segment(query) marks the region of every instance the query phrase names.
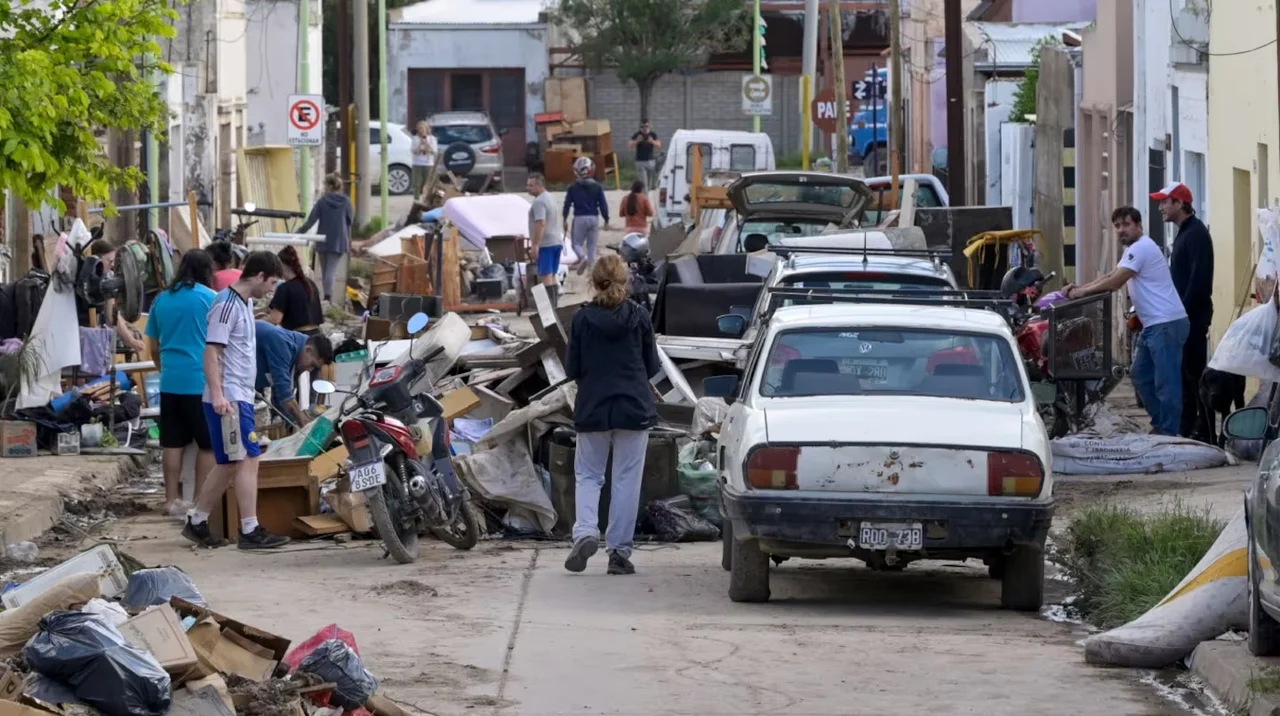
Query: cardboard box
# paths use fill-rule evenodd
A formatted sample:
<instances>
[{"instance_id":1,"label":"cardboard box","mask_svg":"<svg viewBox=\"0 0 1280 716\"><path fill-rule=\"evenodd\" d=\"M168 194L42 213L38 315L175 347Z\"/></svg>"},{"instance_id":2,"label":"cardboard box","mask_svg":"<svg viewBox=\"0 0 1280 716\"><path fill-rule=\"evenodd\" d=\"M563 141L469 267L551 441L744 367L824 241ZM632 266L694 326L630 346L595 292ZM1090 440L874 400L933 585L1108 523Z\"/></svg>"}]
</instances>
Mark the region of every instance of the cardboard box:
<instances>
[{"instance_id":1,"label":"cardboard box","mask_svg":"<svg viewBox=\"0 0 1280 716\"><path fill-rule=\"evenodd\" d=\"M55 586L64 579L77 574L94 573L99 574L101 596L107 600L124 593L128 584L128 577L111 547L103 544L81 553L71 558L0 596L0 600L6 609L13 609L29 602Z\"/></svg>"},{"instance_id":2,"label":"cardboard box","mask_svg":"<svg viewBox=\"0 0 1280 716\"><path fill-rule=\"evenodd\" d=\"M13 669L9 668L4 671L0 678L0 700L17 701L22 697L25 678Z\"/></svg>"},{"instance_id":3,"label":"cardboard box","mask_svg":"<svg viewBox=\"0 0 1280 716\"><path fill-rule=\"evenodd\" d=\"M72 455L79 455L81 446L80 435L78 432L70 432L66 433L59 433L53 451L55 455L63 456Z\"/></svg>"},{"instance_id":4,"label":"cardboard box","mask_svg":"<svg viewBox=\"0 0 1280 716\"><path fill-rule=\"evenodd\" d=\"M0 700L0 716L49 716L50 712L20 704L14 701Z\"/></svg>"},{"instance_id":5,"label":"cardboard box","mask_svg":"<svg viewBox=\"0 0 1280 716\"><path fill-rule=\"evenodd\" d=\"M169 604L180 617L195 617L198 621L209 617L226 630L229 630L265 649L272 659L279 661L285 658L291 643L288 639L243 623L207 608L196 605L178 597L172 597Z\"/></svg>"},{"instance_id":6,"label":"cardboard box","mask_svg":"<svg viewBox=\"0 0 1280 716\"><path fill-rule=\"evenodd\" d=\"M275 669L276 661L249 650L228 636L229 632L211 618L207 618L192 627L186 634L198 657L199 671L202 675L223 674L227 675L234 674L255 682L261 682L270 678Z\"/></svg>"},{"instance_id":7,"label":"cardboard box","mask_svg":"<svg viewBox=\"0 0 1280 716\"><path fill-rule=\"evenodd\" d=\"M323 483L337 477L344 468L348 459L348 449L344 446L339 446L312 459L309 465L309 472L311 476L318 483Z\"/></svg>"},{"instance_id":8,"label":"cardboard box","mask_svg":"<svg viewBox=\"0 0 1280 716\"><path fill-rule=\"evenodd\" d=\"M481 401L478 395L467 386L442 395L440 402L444 409L443 417L447 420L464 415L481 406Z\"/></svg>"},{"instance_id":9,"label":"cardboard box","mask_svg":"<svg viewBox=\"0 0 1280 716\"><path fill-rule=\"evenodd\" d=\"M129 643L152 654L162 667L171 673L182 674L198 663L197 655L183 628L182 621L169 605L159 605L148 609L120 625L119 630Z\"/></svg>"},{"instance_id":10,"label":"cardboard box","mask_svg":"<svg viewBox=\"0 0 1280 716\"><path fill-rule=\"evenodd\" d=\"M37 453L37 428L35 423L24 421L0 420L0 457L34 457Z\"/></svg>"},{"instance_id":11,"label":"cardboard box","mask_svg":"<svg viewBox=\"0 0 1280 716\"><path fill-rule=\"evenodd\" d=\"M597 137L609 134L611 133L611 125L609 120L605 119L589 119L578 122L571 123L571 131L574 135L586 137Z\"/></svg>"},{"instance_id":12,"label":"cardboard box","mask_svg":"<svg viewBox=\"0 0 1280 716\"><path fill-rule=\"evenodd\" d=\"M334 512L353 532L362 533L371 532L374 528L365 497L362 493L354 493L347 491L332 491L327 493L324 498Z\"/></svg>"}]
</instances>

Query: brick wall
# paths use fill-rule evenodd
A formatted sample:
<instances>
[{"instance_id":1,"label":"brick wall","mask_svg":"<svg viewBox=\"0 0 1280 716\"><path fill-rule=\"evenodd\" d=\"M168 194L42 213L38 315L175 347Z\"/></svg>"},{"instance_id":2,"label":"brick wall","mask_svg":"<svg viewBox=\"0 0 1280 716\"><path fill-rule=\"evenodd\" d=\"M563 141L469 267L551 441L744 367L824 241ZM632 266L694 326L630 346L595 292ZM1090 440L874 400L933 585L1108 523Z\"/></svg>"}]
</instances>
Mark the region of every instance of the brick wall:
<instances>
[{"instance_id":1,"label":"brick wall","mask_svg":"<svg viewBox=\"0 0 1280 716\"><path fill-rule=\"evenodd\" d=\"M706 129L751 130L752 118L742 113L741 90L742 72L704 72L684 75L667 75L657 82L650 101L649 117L661 139L668 140L677 129ZM626 142L639 124L639 92L634 83L620 81L615 73L611 71L588 77L588 111L593 119L609 119L613 127L615 148L621 157L628 153ZM780 157L799 152L801 144L801 117L799 109L799 76L775 76L773 115L761 118L761 130L770 134L776 155Z\"/></svg>"}]
</instances>

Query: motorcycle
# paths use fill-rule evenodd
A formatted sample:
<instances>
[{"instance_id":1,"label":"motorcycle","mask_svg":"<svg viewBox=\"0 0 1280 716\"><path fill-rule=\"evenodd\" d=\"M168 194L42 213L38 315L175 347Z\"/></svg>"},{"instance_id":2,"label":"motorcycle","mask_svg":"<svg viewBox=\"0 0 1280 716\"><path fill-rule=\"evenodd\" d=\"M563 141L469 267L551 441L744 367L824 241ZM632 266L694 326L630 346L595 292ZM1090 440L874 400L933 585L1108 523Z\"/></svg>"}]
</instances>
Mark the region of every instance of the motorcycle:
<instances>
[{"instance_id":1,"label":"motorcycle","mask_svg":"<svg viewBox=\"0 0 1280 716\"><path fill-rule=\"evenodd\" d=\"M479 533L476 517L468 506L470 494L453 469L443 405L426 390L416 391L413 386L426 372L427 366L444 350L441 346L423 357L411 357L401 365L390 365L375 371L363 394L348 393L339 411L338 428L349 455L345 468L353 491L364 493L374 525L389 554L401 564L416 560L419 534L427 531L457 549L468 550L476 545ZM409 335L420 333L428 323L427 315L418 313L408 321ZM339 392L329 381L314 381L313 390L322 395Z\"/></svg>"},{"instance_id":2,"label":"motorcycle","mask_svg":"<svg viewBox=\"0 0 1280 716\"><path fill-rule=\"evenodd\" d=\"M245 246L247 229L259 223L260 219L256 218L250 221L248 217L260 217L270 219L281 219L290 222L305 218L306 214L294 211L269 209L258 207L252 202L247 202L243 207L230 209L230 213L237 217L235 228L223 228L215 230L214 241L226 241L236 246Z\"/></svg>"},{"instance_id":3,"label":"motorcycle","mask_svg":"<svg viewBox=\"0 0 1280 716\"><path fill-rule=\"evenodd\" d=\"M652 310L650 295L658 291L659 283L656 266L651 257L648 240L643 233L633 232L624 236L619 246L613 247L627 264L629 272L629 280L628 284L629 298L647 310Z\"/></svg>"},{"instance_id":4,"label":"motorcycle","mask_svg":"<svg viewBox=\"0 0 1280 716\"><path fill-rule=\"evenodd\" d=\"M1084 428L1083 412L1086 407L1103 402L1123 377L1123 368L1114 365L1104 378L1084 379L1063 379L1056 375L1047 343L1050 336L1051 320L1056 320L1056 352L1070 356L1076 369L1088 372L1101 372L1101 366L1097 365L1100 339L1096 334L1094 323L1088 316L1076 316L1063 319L1051 319L1043 313L1067 298L1059 294L1043 294L1044 285L1057 275L1053 272L1045 276L1036 268L1015 267L1006 273L1000 291L1015 304L1010 318L1016 342L1033 388L1042 387L1046 398L1038 401L1040 413L1050 437L1055 439Z\"/></svg>"}]
</instances>

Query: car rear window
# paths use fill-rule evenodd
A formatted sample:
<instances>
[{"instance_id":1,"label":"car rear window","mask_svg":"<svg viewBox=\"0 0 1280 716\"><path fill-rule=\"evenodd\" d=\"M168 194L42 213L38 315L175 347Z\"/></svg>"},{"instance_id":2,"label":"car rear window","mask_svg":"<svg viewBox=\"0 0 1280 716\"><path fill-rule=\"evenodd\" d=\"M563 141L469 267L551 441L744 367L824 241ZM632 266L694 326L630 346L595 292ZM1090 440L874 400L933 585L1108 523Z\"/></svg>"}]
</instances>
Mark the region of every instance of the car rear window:
<instances>
[{"instance_id":1,"label":"car rear window","mask_svg":"<svg viewBox=\"0 0 1280 716\"><path fill-rule=\"evenodd\" d=\"M892 193L888 184L877 184L868 184L872 194L871 200L864 210L862 221L864 226L878 224L889 210L897 207L888 207L892 202ZM943 206L942 200L933 187L926 183L917 183L915 202L916 208L937 208Z\"/></svg>"},{"instance_id":2,"label":"car rear window","mask_svg":"<svg viewBox=\"0 0 1280 716\"><path fill-rule=\"evenodd\" d=\"M946 280L937 277L922 275L844 271L795 275L784 278L781 283L786 286L798 288L881 291L917 291L923 293L952 289ZM789 299L782 305L792 305L796 303L817 304L830 303L829 300L817 299Z\"/></svg>"},{"instance_id":3,"label":"car rear window","mask_svg":"<svg viewBox=\"0 0 1280 716\"><path fill-rule=\"evenodd\" d=\"M446 126L433 126L432 131L442 148L452 143L461 142L469 144L479 144L493 140L493 134L489 127L484 125L448 125Z\"/></svg>"},{"instance_id":4,"label":"car rear window","mask_svg":"<svg viewBox=\"0 0 1280 716\"><path fill-rule=\"evenodd\" d=\"M859 196L852 186L825 186L793 182L780 183L763 182L750 184L744 191L747 205L765 205L773 203L796 203L819 204L844 208L851 208Z\"/></svg>"},{"instance_id":5,"label":"car rear window","mask_svg":"<svg viewBox=\"0 0 1280 716\"><path fill-rule=\"evenodd\" d=\"M799 329L779 333L771 347L759 393L766 397L791 397L827 395L889 394L1012 402L1024 400L1023 380L1012 351L1004 338L980 334L892 327L847 329Z\"/></svg>"}]
</instances>

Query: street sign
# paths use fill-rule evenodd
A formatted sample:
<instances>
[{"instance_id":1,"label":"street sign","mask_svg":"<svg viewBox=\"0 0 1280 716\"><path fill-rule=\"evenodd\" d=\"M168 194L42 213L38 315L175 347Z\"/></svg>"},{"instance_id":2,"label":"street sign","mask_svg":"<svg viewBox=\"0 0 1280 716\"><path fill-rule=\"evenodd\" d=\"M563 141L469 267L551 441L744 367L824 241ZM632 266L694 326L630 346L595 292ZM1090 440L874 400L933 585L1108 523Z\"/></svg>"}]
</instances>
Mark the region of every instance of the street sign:
<instances>
[{"instance_id":1,"label":"street sign","mask_svg":"<svg viewBox=\"0 0 1280 716\"><path fill-rule=\"evenodd\" d=\"M874 96L879 99L885 99L887 96L887 84L882 78L873 83L869 80L858 81L854 83L853 93L853 97L860 101L868 99Z\"/></svg>"},{"instance_id":2,"label":"street sign","mask_svg":"<svg viewBox=\"0 0 1280 716\"><path fill-rule=\"evenodd\" d=\"M288 144L292 146L319 146L323 144L324 131L323 122L324 118L323 109L324 101L322 95L290 95L288 102Z\"/></svg>"},{"instance_id":3,"label":"street sign","mask_svg":"<svg viewBox=\"0 0 1280 716\"><path fill-rule=\"evenodd\" d=\"M773 98L771 75L744 75L742 79L742 108L745 115L752 116L768 116L772 114Z\"/></svg>"},{"instance_id":4,"label":"street sign","mask_svg":"<svg viewBox=\"0 0 1280 716\"><path fill-rule=\"evenodd\" d=\"M818 92L812 101L810 110L812 123L821 131L828 133L835 133L838 119L833 89L825 88ZM846 98L846 117L852 117L848 100Z\"/></svg>"}]
</instances>

